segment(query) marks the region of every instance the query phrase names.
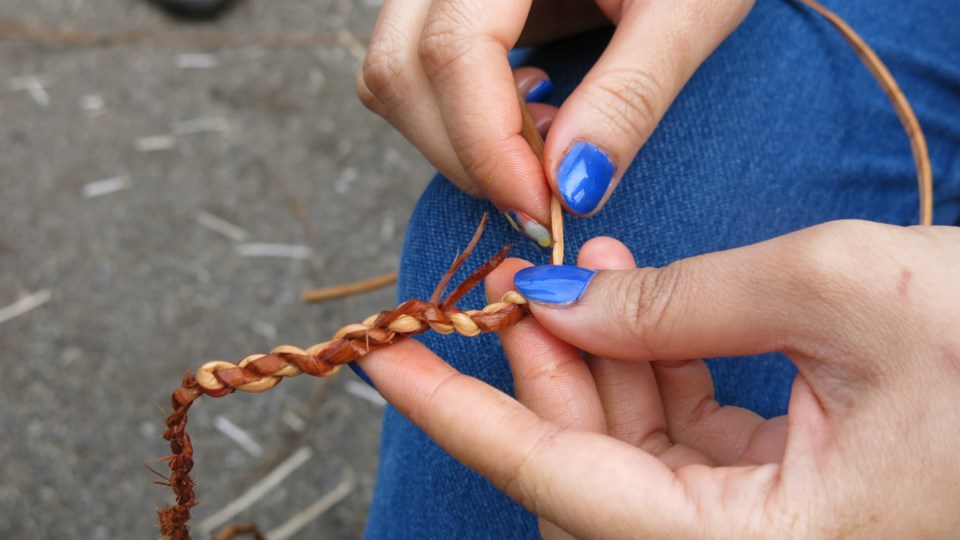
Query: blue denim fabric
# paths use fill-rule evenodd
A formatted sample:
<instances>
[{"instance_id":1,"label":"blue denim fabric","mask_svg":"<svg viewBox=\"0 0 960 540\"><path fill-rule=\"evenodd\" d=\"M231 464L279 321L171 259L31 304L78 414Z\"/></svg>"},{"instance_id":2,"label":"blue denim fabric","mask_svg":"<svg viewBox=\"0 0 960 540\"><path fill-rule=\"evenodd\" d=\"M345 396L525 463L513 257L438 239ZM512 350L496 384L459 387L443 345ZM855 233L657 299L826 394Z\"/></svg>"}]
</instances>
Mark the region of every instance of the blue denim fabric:
<instances>
[{"instance_id":1,"label":"blue denim fabric","mask_svg":"<svg viewBox=\"0 0 960 540\"><path fill-rule=\"evenodd\" d=\"M906 225L917 222L918 206L915 171L907 139L893 109L874 80L839 34L817 15L786 0L760 0L741 27L698 70L629 169L605 208L592 219L567 218L568 262L575 261L578 246L591 237L609 235L626 243L642 266L662 266L676 259L753 243L828 220L856 218ZM371 539L478 538L538 538L536 519L478 475L460 465L392 408L387 409L382 435L381 463L367 530ZM877 0L846 2L824 2L846 19L883 57L913 105L927 134L936 182L936 222L960 225L960 2ZM484 211L493 213L490 226L462 276L507 243L515 244L513 255L543 264L547 257L514 233L488 202L468 198L441 177L430 183L412 217L403 251L398 298L427 298L453 255L466 244ZM784 414L795 369L783 356L774 354L755 357L709 360L719 402L747 407L767 417ZM471 339L427 333L419 338L453 366L512 393L510 369L493 334ZM611 35L606 30L533 51L525 61L548 70L557 88L548 102L559 105L593 63ZM460 302L460 306L479 307L486 303L479 287Z\"/></svg>"}]
</instances>

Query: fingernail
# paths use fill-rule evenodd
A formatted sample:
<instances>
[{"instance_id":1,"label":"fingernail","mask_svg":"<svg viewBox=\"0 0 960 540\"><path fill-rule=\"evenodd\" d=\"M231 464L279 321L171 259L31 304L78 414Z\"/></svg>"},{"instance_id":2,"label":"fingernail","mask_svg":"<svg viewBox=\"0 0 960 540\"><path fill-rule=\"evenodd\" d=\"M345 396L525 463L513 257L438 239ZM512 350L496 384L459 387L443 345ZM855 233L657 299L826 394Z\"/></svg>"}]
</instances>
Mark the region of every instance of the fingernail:
<instances>
[{"instance_id":1,"label":"fingernail","mask_svg":"<svg viewBox=\"0 0 960 540\"><path fill-rule=\"evenodd\" d=\"M346 365L362 380L372 388L376 389L376 388L369 377L359 366L356 362L351 362Z\"/></svg>"},{"instance_id":2,"label":"fingernail","mask_svg":"<svg viewBox=\"0 0 960 540\"><path fill-rule=\"evenodd\" d=\"M514 283L518 291L529 300L538 303L553 305L567 305L575 303L580 299L596 271L574 266L560 265L545 265L527 268L517 272L514 278Z\"/></svg>"},{"instance_id":3,"label":"fingernail","mask_svg":"<svg viewBox=\"0 0 960 540\"><path fill-rule=\"evenodd\" d=\"M525 99L527 103L541 102L548 98L553 92L555 87L551 81L547 79L542 79L533 85L526 94Z\"/></svg>"},{"instance_id":4,"label":"fingernail","mask_svg":"<svg viewBox=\"0 0 960 540\"><path fill-rule=\"evenodd\" d=\"M608 155L592 144L587 142L577 142L570 148L560 163L557 174L558 184L558 190L569 208L579 214L589 214L597 208L611 183L615 169L614 165Z\"/></svg>"},{"instance_id":5,"label":"fingernail","mask_svg":"<svg viewBox=\"0 0 960 540\"><path fill-rule=\"evenodd\" d=\"M542 250L547 250L553 246L553 240L550 231L544 226L523 212L515 210L509 210L503 213L511 227L518 232L531 241L534 245Z\"/></svg>"}]
</instances>

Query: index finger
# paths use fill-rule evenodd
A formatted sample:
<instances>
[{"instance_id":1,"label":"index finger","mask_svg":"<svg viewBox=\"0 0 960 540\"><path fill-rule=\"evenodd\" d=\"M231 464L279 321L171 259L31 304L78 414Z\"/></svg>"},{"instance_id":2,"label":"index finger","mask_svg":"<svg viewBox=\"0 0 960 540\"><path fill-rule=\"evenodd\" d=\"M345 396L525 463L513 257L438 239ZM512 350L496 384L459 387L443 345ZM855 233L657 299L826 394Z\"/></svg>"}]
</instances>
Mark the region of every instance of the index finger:
<instances>
[{"instance_id":1,"label":"index finger","mask_svg":"<svg viewBox=\"0 0 960 540\"><path fill-rule=\"evenodd\" d=\"M437 0L432 4L422 33L419 51L421 63L436 96L450 141L464 169L486 196L502 211L524 213L546 227L549 223L549 199L551 194L542 165L520 134L522 117L517 100L515 83L506 53L514 46L525 24L531 0Z\"/></svg>"},{"instance_id":2,"label":"index finger","mask_svg":"<svg viewBox=\"0 0 960 540\"><path fill-rule=\"evenodd\" d=\"M589 537L635 537L694 534L696 507L686 495L687 489L674 473L657 459L625 443L594 433L562 430L559 426L543 420L512 398L479 380L459 373L417 341L405 340L369 354L359 361L383 396L405 416L429 434L439 445L464 464L487 478L508 495L530 510L558 524L575 535ZM719 491L711 488L707 494Z\"/></svg>"}]
</instances>

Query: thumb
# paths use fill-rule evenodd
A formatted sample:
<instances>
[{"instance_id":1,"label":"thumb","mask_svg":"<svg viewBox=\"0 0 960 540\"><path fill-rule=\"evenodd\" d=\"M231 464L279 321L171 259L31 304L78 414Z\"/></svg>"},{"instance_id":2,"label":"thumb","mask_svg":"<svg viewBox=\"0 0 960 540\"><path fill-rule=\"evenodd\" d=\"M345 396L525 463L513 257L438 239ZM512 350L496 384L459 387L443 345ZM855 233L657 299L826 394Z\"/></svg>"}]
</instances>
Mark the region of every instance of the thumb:
<instances>
[{"instance_id":1,"label":"thumb","mask_svg":"<svg viewBox=\"0 0 960 540\"><path fill-rule=\"evenodd\" d=\"M858 340L857 347L868 355L888 340L873 319L890 310L872 299L896 280L896 267L885 261L886 253L880 252L868 267L862 264L869 251L863 248L877 242L878 233L892 234L886 227L837 221L750 246L680 260L662 268L598 272L573 266L538 266L519 271L513 279L518 290L530 301L532 313L546 329L573 345L594 354L622 360L675 360L719 356L740 356L776 351L799 353L796 357L844 358L843 348Z\"/></svg>"},{"instance_id":2,"label":"thumb","mask_svg":"<svg viewBox=\"0 0 960 540\"><path fill-rule=\"evenodd\" d=\"M745 16L753 2L749 0L686 0L680 1L622 2L612 5L610 1L598 3L619 25L606 51L560 109L548 135L545 150L548 171L555 188L568 210L577 215L591 215L600 209L610 195L623 172L649 137L673 100L696 69Z\"/></svg>"}]
</instances>

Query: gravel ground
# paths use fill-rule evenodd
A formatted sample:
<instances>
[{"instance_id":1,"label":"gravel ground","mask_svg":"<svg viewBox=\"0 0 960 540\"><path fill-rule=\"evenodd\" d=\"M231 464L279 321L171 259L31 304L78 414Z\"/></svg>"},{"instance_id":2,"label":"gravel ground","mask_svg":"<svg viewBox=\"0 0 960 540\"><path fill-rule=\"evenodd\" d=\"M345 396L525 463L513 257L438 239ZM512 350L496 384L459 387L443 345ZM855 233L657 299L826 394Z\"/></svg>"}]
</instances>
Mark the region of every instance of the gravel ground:
<instances>
[{"instance_id":1,"label":"gravel ground","mask_svg":"<svg viewBox=\"0 0 960 540\"><path fill-rule=\"evenodd\" d=\"M154 510L171 499L145 465L164 470L154 459L169 452L160 436L170 393L187 370L215 358L235 360L285 342L304 346L325 340L336 328L394 304L392 288L315 306L300 303L300 292L395 270L407 218L431 171L413 148L355 100L354 80L379 7L376 0L245 0L214 24L187 25L168 19L140 0L6 0L0 4L0 283L0 308L32 299L43 304L23 315L0 310L0 417L5 435L0 443L0 538L157 538ZM229 522L254 521L264 530L274 529L336 488L347 496L294 534L294 538L360 538L374 482L382 405L357 394L356 378L346 371L332 379L292 378L269 393L200 400L190 414L200 505L195 510L195 528L293 455L311 457ZM238 247L250 243L293 244L296 257L244 257ZM247 443L230 434L230 425L251 438Z\"/></svg>"}]
</instances>

